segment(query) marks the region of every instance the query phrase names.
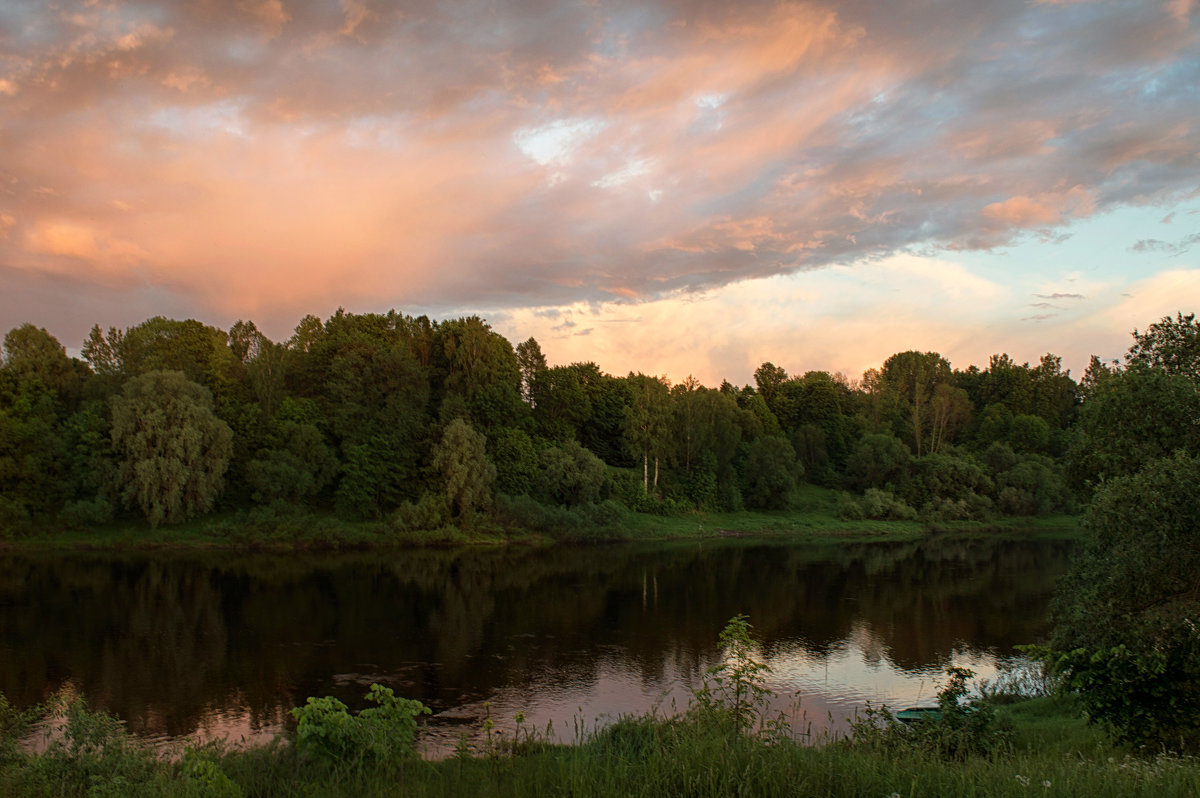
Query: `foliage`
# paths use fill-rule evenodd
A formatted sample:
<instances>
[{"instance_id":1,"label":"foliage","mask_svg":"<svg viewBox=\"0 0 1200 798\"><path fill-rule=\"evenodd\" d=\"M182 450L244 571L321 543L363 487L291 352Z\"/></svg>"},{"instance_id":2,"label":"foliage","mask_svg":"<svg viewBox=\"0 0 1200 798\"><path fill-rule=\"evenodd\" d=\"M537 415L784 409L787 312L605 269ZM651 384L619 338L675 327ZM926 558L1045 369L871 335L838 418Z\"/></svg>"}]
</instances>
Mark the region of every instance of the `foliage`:
<instances>
[{"instance_id":1,"label":"foliage","mask_svg":"<svg viewBox=\"0 0 1200 798\"><path fill-rule=\"evenodd\" d=\"M892 754L901 751L915 749L939 758L962 759L972 756L991 756L1003 751L1008 745L1011 729L997 720L995 709L991 704L977 700L967 700L967 682L975 673L962 667L951 667L947 669L948 681L938 692L938 717L920 718L909 725L901 721L885 706L877 708L868 705L863 714L852 721L850 745Z\"/></svg>"},{"instance_id":2,"label":"foliage","mask_svg":"<svg viewBox=\"0 0 1200 798\"><path fill-rule=\"evenodd\" d=\"M431 464L440 474L446 503L452 516L471 519L477 511L488 509L492 500L492 486L495 481L497 470L487 458L485 438L462 419L455 419L444 430L441 441L434 449Z\"/></svg>"},{"instance_id":3,"label":"foliage","mask_svg":"<svg viewBox=\"0 0 1200 798\"><path fill-rule=\"evenodd\" d=\"M611 481L603 462L583 446L572 440L543 450L540 457L540 468L536 483L537 496L549 502L569 506L598 502L606 497Z\"/></svg>"},{"instance_id":4,"label":"foliage","mask_svg":"<svg viewBox=\"0 0 1200 798\"><path fill-rule=\"evenodd\" d=\"M747 506L764 509L785 509L789 504L791 495L803 473L803 467L797 462L793 446L782 436L767 435L757 439L751 444L745 466L745 489L743 493Z\"/></svg>"},{"instance_id":5,"label":"foliage","mask_svg":"<svg viewBox=\"0 0 1200 798\"><path fill-rule=\"evenodd\" d=\"M1200 452L1200 391L1186 376L1136 366L1127 370L1113 372L1096 385L1081 408L1078 425L1079 436L1070 451L1070 467L1077 485L1094 487L1109 478L1131 474L1151 461L1168 456L1178 447Z\"/></svg>"},{"instance_id":6,"label":"foliage","mask_svg":"<svg viewBox=\"0 0 1200 798\"><path fill-rule=\"evenodd\" d=\"M337 477L338 469L337 459L326 443L324 436L314 424L275 418L268 446L246 465L246 479L253 492L253 501L268 503L281 500L301 504L312 500Z\"/></svg>"},{"instance_id":7,"label":"foliage","mask_svg":"<svg viewBox=\"0 0 1200 798\"><path fill-rule=\"evenodd\" d=\"M140 507L152 526L163 522L174 523L204 512L212 507L223 486L223 478L232 450L232 431L212 413L210 393L177 371L151 371L127 381L122 394L113 404L112 446L121 454L120 475L125 502Z\"/></svg>"},{"instance_id":8,"label":"foliage","mask_svg":"<svg viewBox=\"0 0 1200 798\"><path fill-rule=\"evenodd\" d=\"M693 692L694 704L692 710L705 720L729 725L735 734L743 734L753 731L768 731L778 733L784 730L782 724L770 721L767 716L768 702L774 694L765 684L765 678L771 674L771 668L755 656L756 643L751 632L752 627L746 614L738 614L729 620L718 637L718 643L723 653L720 661L705 671L703 686Z\"/></svg>"},{"instance_id":9,"label":"foliage","mask_svg":"<svg viewBox=\"0 0 1200 798\"><path fill-rule=\"evenodd\" d=\"M848 520L862 520L866 519L890 521L897 520L915 520L918 515L917 511L890 492L874 488L868 488L862 497L857 499L850 495L843 493L839 498L837 509L838 516Z\"/></svg>"},{"instance_id":10,"label":"foliage","mask_svg":"<svg viewBox=\"0 0 1200 798\"><path fill-rule=\"evenodd\" d=\"M1109 726L1122 740L1196 749L1200 742L1200 598L1197 594L1200 554L1194 542L1200 525L1200 456L1180 451L1173 456L1152 462L1135 474L1110 480L1098 490L1084 520L1092 537L1070 574L1062 580L1053 611L1054 633L1043 657L1080 695L1092 718Z\"/></svg>"},{"instance_id":11,"label":"foliage","mask_svg":"<svg viewBox=\"0 0 1200 798\"><path fill-rule=\"evenodd\" d=\"M1144 332L1133 331L1134 341L1126 357L1130 365L1157 369L1173 376L1178 375L1186 378L1200 388L1200 325L1194 313L1185 315L1180 311L1173 320L1169 315L1150 325Z\"/></svg>"},{"instance_id":12,"label":"foliage","mask_svg":"<svg viewBox=\"0 0 1200 798\"><path fill-rule=\"evenodd\" d=\"M333 697L309 697L305 705L290 711L297 721L296 744L298 755L341 768L354 768L369 765L385 765L415 756L414 744L417 727L416 718L423 714L430 714L431 710L418 701L396 697L392 689L374 683L364 698L378 706L365 709L352 716L345 704Z\"/></svg>"},{"instance_id":13,"label":"foliage","mask_svg":"<svg viewBox=\"0 0 1200 798\"><path fill-rule=\"evenodd\" d=\"M371 523L402 515L401 528L437 519L417 508L425 494L445 491L447 472L434 464L444 432L459 419L486 439L497 491L551 505L595 505L613 496L631 510L658 515L789 507L800 481L872 492L865 509L844 505L846 517L907 517L906 504L928 519L985 519L1000 514L1043 514L1072 509L1074 498L1063 482L1086 490L1182 447L1200 447L1195 317L1178 314L1136 334L1125 365L1094 362L1079 386L1051 353L1032 366L995 354L984 369L953 370L937 352L900 352L856 380L818 370L795 376L767 361L755 371L754 386L707 388L691 375L673 387L663 378L636 373L614 378L592 361L550 365L535 338L514 347L478 316L439 321L395 312L356 314L340 309L326 320L307 315L285 342L273 343L248 319L224 331L197 321L154 317L127 329L92 327L77 361L45 330L26 323L9 330L0 353L0 523L9 535L55 525L90 529L114 516L123 500L156 524L213 511L289 505ZM167 495L191 473L176 456L138 456L144 471L136 480L129 453L111 442L136 440L112 425L133 381L167 369L208 390L207 410L231 432L223 473L207 470L209 489L184 491L203 499L174 505ZM451 519L490 514L484 490L476 499L454 490ZM1005 464L984 455L993 443L1008 446L1019 462ZM615 489L581 450L623 475ZM622 469L636 469L636 491ZM459 484L476 486L485 469ZM925 464L932 454L952 459Z\"/></svg>"},{"instance_id":14,"label":"foliage","mask_svg":"<svg viewBox=\"0 0 1200 798\"><path fill-rule=\"evenodd\" d=\"M872 488L882 488L890 483L898 481L904 475L910 455L904 443L894 436L886 433L872 433L863 436L854 450L847 459L846 468L847 481L851 487L861 489Z\"/></svg>"}]
</instances>

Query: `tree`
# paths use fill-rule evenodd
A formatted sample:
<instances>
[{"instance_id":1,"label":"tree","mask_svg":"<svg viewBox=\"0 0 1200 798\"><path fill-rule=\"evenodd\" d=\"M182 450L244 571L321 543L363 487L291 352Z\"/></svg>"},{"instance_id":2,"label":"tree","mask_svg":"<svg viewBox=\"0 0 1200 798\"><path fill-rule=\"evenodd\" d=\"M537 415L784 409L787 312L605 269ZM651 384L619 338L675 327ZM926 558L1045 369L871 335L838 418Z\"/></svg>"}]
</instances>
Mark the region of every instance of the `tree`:
<instances>
[{"instance_id":1,"label":"tree","mask_svg":"<svg viewBox=\"0 0 1200 798\"><path fill-rule=\"evenodd\" d=\"M592 410L589 396L578 369L571 366L558 366L551 368L544 368L534 374L530 388L534 418L540 435L550 440L565 440L574 438L590 418Z\"/></svg>"},{"instance_id":2,"label":"tree","mask_svg":"<svg viewBox=\"0 0 1200 798\"><path fill-rule=\"evenodd\" d=\"M935 387L930 403L930 416L928 453L937 453L947 444L953 440L959 430L966 424L971 412L971 406L965 389L954 387L948 383L940 383Z\"/></svg>"},{"instance_id":3,"label":"tree","mask_svg":"<svg viewBox=\"0 0 1200 798\"><path fill-rule=\"evenodd\" d=\"M859 489L880 488L903 477L910 457L907 447L897 437L887 434L869 434L864 436L847 460L847 478L852 486Z\"/></svg>"},{"instance_id":4,"label":"tree","mask_svg":"<svg viewBox=\"0 0 1200 798\"><path fill-rule=\"evenodd\" d=\"M762 396L768 407L775 411L774 403L780 388L787 381L788 377L786 370L769 362L764 362L754 373L758 394Z\"/></svg>"},{"instance_id":5,"label":"tree","mask_svg":"<svg viewBox=\"0 0 1200 798\"><path fill-rule=\"evenodd\" d=\"M1145 464L1171 454L1177 447L1200 452L1200 392L1186 376L1136 365L1128 369L1111 371L1090 388L1087 398L1081 407L1076 427L1078 434L1069 454L1070 467L1079 486L1097 485L1107 478L1134 473Z\"/></svg>"},{"instance_id":6,"label":"tree","mask_svg":"<svg viewBox=\"0 0 1200 798\"><path fill-rule=\"evenodd\" d=\"M321 432L313 424L277 418L272 424L270 445L246 464L246 479L253 492L252 499L257 502L285 501L299 503L310 501L336 478L338 470L337 459L327 445Z\"/></svg>"},{"instance_id":7,"label":"tree","mask_svg":"<svg viewBox=\"0 0 1200 798\"><path fill-rule=\"evenodd\" d=\"M1107 724L1119 737L1137 743L1200 748L1200 550L1196 538L1200 525L1200 456L1182 451L1148 464L1137 473L1110 479L1098 490L1084 520L1091 537L1071 572L1062 580L1052 613L1054 629L1050 648L1041 653L1066 679L1069 686L1079 692L1091 718Z\"/></svg>"},{"instance_id":8,"label":"tree","mask_svg":"<svg viewBox=\"0 0 1200 798\"><path fill-rule=\"evenodd\" d=\"M113 402L112 444L122 458L119 471L125 503L138 506L153 526L163 522L175 523L209 510L220 494L232 450L232 431L213 412L211 395L207 389L187 379L182 372L154 370L127 381L121 395Z\"/></svg>"},{"instance_id":9,"label":"tree","mask_svg":"<svg viewBox=\"0 0 1200 798\"><path fill-rule=\"evenodd\" d=\"M767 435L759 438L751 445L745 467L746 489L744 493L748 506L764 509L785 509L802 473L802 468L797 461L793 447L785 438L775 435Z\"/></svg>"},{"instance_id":10,"label":"tree","mask_svg":"<svg viewBox=\"0 0 1200 798\"><path fill-rule=\"evenodd\" d=\"M444 387L447 393L456 393L465 399L473 421L484 430L509 424L526 406L521 400L522 377L516 355L510 343L502 336L492 331L489 325L476 315L439 324L437 332L441 343L441 358L436 361L445 371Z\"/></svg>"},{"instance_id":11,"label":"tree","mask_svg":"<svg viewBox=\"0 0 1200 798\"><path fill-rule=\"evenodd\" d=\"M1168 374L1182 376L1188 379L1195 385L1200 386L1200 322L1195 321L1195 314L1177 313L1175 320L1168 316L1153 324L1142 333L1134 329L1133 336L1135 340L1126 356L1127 364L1160 369Z\"/></svg>"},{"instance_id":12,"label":"tree","mask_svg":"<svg viewBox=\"0 0 1200 798\"><path fill-rule=\"evenodd\" d=\"M659 459L665 452L669 440L670 404L669 386L664 378L631 373L626 380L630 386L631 402L625 412L624 436L630 454L641 459L643 466L643 483L644 495L649 495L649 461L654 460L654 487L658 486Z\"/></svg>"},{"instance_id":13,"label":"tree","mask_svg":"<svg viewBox=\"0 0 1200 798\"><path fill-rule=\"evenodd\" d=\"M905 411L915 453L919 458L928 447L922 444L929 430L932 414L930 408L937 386L950 381L951 375L950 364L936 352L907 351L890 356L883 365L880 378L883 388L894 397L897 404Z\"/></svg>"},{"instance_id":14,"label":"tree","mask_svg":"<svg viewBox=\"0 0 1200 798\"><path fill-rule=\"evenodd\" d=\"M75 398L86 371L82 364L68 357L62 344L43 328L39 328L27 323L11 330L5 336L3 342L3 356L0 361L4 369L13 375L18 384L37 382L56 393L61 400L71 400Z\"/></svg>"},{"instance_id":15,"label":"tree","mask_svg":"<svg viewBox=\"0 0 1200 798\"><path fill-rule=\"evenodd\" d=\"M526 403L534 404L533 388L534 382L538 374L547 368L547 361L538 343L535 338L531 337L516 347L515 353L521 376L521 387L522 397Z\"/></svg>"},{"instance_id":16,"label":"tree","mask_svg":"<svg viewBox=\"0 0 1200 798\"><path fill-rule=\"evenodd\" d=\"M485 437L474 429L464 419L455 419L448 424L439 443L434 449L431 464L440 475L447 506L453 517L470 519L476 512L490 506L492 499L492 486L495 481L497 472L495 467L487 458Z\"/></svg>"},{"instance_id":17,"label":"tree","mask_svg":"<svg viewBox=\"0 0 1200 798\"><path fill-rule=\"evenodd\" d=\"M492 462L497 466L496 487L499 492L512 496L528 495L533 492L539 465L538 453L530 436L522 430L510 427L501 427L492 431L487 440Z\"/></svg>"},{"instance_id":18,"label":"tree","mask_svg":"<svg viewBox=\"0 0 1200 798\"><path fill-rule=\"evenodd\" d=\"M571 439L541 452L538 482L539 497L552 503L570 506L601 501L608 489L610 480L603 462L586 448Z\"/></svg>"}]
</instances>

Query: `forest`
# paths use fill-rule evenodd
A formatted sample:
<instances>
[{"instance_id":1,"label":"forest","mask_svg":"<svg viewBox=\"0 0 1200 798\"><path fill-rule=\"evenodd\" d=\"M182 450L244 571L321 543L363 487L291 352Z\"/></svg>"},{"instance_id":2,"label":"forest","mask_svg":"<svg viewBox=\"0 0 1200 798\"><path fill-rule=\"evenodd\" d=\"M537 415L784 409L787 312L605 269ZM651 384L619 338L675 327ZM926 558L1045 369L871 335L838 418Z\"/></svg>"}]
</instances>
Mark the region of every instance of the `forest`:
<instances>
[{"instance_id":1,"label":"forest","mask_svg":"<svg viewBox=\"0 0 1200 798\"><path fill-rule=\"evenodd\" d=\"M395 312L356 314L340 310L325 320L307 315L287 341L273 342L247 320L224 330L196 321L156 317L125 329L94 327L74 359L48 331L26 323L5 334L0 365L0 537L56 529L91 529L120 519L166 526L217 512L262 520L299 513L384 522L398 534L443 526L534 529L562 538L611 528L629 512L676 515L698 510L789 509L804 483L840 490L837 513L849 522L866 519L975 520L1077 512L1103 480L1127 474L1181 447L1200 451L1197 325L1192 315L1169 316L1137 332L1124 362L1093 359L1078 382L1052 353L1033 365L995 354L984 367L955 368L937 352L900 351L857 378L817 370L795 375L767 361L754 372L754 385L703 386L690 377L676 384L646 373L611 376L591 362L550 366L533 337L514 346L477 316L440 321Z\"/></svg>"}]
</instances>

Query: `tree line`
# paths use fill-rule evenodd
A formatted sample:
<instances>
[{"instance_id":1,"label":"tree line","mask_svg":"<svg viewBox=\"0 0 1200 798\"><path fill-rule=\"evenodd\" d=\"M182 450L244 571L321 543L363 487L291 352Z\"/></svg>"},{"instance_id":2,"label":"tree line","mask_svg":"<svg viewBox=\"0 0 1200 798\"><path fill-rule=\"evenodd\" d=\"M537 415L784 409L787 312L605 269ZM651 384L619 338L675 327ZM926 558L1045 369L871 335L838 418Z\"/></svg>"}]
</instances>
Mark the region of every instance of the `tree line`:
<instances>
[{"instance_id":1,"label":"tree line","mask_svg":"<svg viewBox=\"0 0 1200 798\"><path fill-rule=\"evenodd\" d=\"M26 323L6 333L0 363L0 530L92 526L139 514L156 526L236 508L305 508L350 519L390 519L401 529L504 520L533 526L608 518L621 512L679 513L694 510L788 509L805 483L844 489L839 511L846 518L981 519L1072 511L1094 482L1146 454L1142 443L1124 450L1108 439L1104 426L1144 423L1136 412L1116 423L1113 413L1141 402L1141 393L1117 378L1121 367L1095 361L1078 383L1051 353L1033 365L995 354L985 368L955 369L937 352L898 352L857 380L819 370L794 375L767 361L754 372L754 385L706 387L690 376L677 384L643 372L613 377L591 362L550 366L533 337L514 346L478 316L439 321L397 313L355 314L340 310L325 320L306 315L286 341L272 341L247 320L224 330L195 321L156 317L125 329L94 327L74 359L48 331ZM1173 404L1144 424L1172 425Z\"/></svg>"}]
</instances>

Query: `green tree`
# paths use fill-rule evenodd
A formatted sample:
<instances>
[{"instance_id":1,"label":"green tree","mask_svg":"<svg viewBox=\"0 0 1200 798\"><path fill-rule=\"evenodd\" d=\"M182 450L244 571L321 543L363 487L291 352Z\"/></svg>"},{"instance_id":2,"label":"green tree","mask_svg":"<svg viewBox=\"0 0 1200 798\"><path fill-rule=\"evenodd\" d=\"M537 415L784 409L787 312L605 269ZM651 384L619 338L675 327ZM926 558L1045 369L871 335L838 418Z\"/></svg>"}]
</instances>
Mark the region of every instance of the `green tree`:
<instances>
[{"instance_id":1,"label":"green tree","mask_svg":"<svg viewBox=\"0 0 1200 798\"><path fill-rule=\"evenodd\" d=\"M654 462L654 487L658 486L659 459L666 453L670 437L671 404L669 386L664 378L631 373L626 380L630 387L631 401L625 412L624 436L629 453L640 459L643 466L643 495L649 495L650 484L649 463Z\"/></svg>"},{"instance_id":2,"label":"green tree","mask_svg":"<svg viewBox=\"0 0 1200 798\"><path fill-rule=\"evenodd\" d=\"M950 364L936 352L907 351L890 356L883 365L880 378L883 389L893 397L896 405L903 409L908 433L915 454L919 457L930 450L926 440L934 418L932 406L938 385L951 381Z\"/></svg>"},{"instance_id":3,"label":"green tree","mask_svg":"<svg viewBox=\"0 0 1200 798\"><path fill-rule=\"evenodd\" d=\"M523 430L511 427L502 427L492 431L487 440L491 460L497 468L496 487L499 492L511 496L529 495L533 493L539 467L539 455L531 437Z\"/></svg>"},{"instance_id":4,"label":"green tree","mask_svg":"<svg viewBox=\"0 0 1200 798\"><path fill-rule=\"evenodd\" d=\"M1149 462L1170 455L1177 447L1200 452L1200 392L1187 377L1155 368L1135 366L1128 369L1111 371L1092 387L1080 409L1076 427L1077 437L1069 453L1070 468L1077 486L1094 486L1111 477L1132 474Z\"/></svg>"},{"instance_id":5,"label":"green tree","mask_svg":"<svg viewBox=\"0 0 1200 798\"><path fill-rule=\"evenodd\" d=\"M140 508L152 525L177 522L210 510L223 488L223 479L232 450L232 431L213 412L211 395L207 389L187 379L181 371L156 371L145 373L126 382L123 392L113 403L112 442L121 459L119 473L125 502Z\"/></svg>"},{"instance_id":6,"label":"green tree","mask_svg":"<svg viewBox=\"0 0 1200 798\"><path fill-rule=\"evenodd\" d=\"M768 407L775 413L774 404L781 388L788 378L786 370L769 362L764 362L754 373L758 396L762 396Z\"/></svg>"},{"instance_id":7,"label":"green tree","mask_svg":"<svg viewBox=\"0 0 1200 798\"><path fill-rule=\"evenodd\" d=\"M1062 580L1052 613L1054 631L1046 658L1080 694L1091 718L1107 724L1118 736L1136 743L1200 748L1200 548L1196 545L1200 524L1200 457L1183 451L1149 463L1136 473L1108 480L1098 490L1084 519L1090 538L1069 575Z\"/></svg>"},{"instance_id":8,"label":"green tree","mask_svg":"<svg viewBox=\"0 0 1200 798\"><path fill-rule=\"evenodd\" d=\"M11 330L5 335L0 363L5 371L9 372L18 384L38 383L53 391L63 405L70 408L79 396L80 387L86 375L86 368L66 355L64 347L46 330L27 323Z\"/></svg>"},{"instance_id":9,"label":"green tree","mask_svg":"<svg viewBox=\"0 0 1200 798\"><path fill-rule=\"evenodd\" d=\"M601 501L609 490L611 481L603 462L586 448L572 440L547 448L541 453L538 486L539 498L551 503L570 506Z\"/></svg>"},{"instance_id":10,"label":"green tree","mask_svg":"<svg viewBox=\"0 0 1200 798\"><path fill-rule=\"evenodd\" d=\"M485 436L476 431L464 419L454 419L445 429L438 445L434 448L431 465L440 475L447 506L454 518L471 519L476 512L490 507L492 500L492 487L498 471L487 458Z\"/></svg>"},{"instance_id":11,"label":"green tree","mask_svg":"<svg viewBox=\"0 0 1200 798\"><path fill-rule=\"evenodd\" d=\"M279 501L298 503L310 502L337 478L338 462L319 429L311 423L279 418L272 422L268 446L246 465L246 477L254 501L269 503Z\"/></svg>"},{"instance_id":12,"label":"green tree","mask_svg":"<svg viewBox=\"0 0 1200 798\"><path fill-rule=\"evenodd\" d=\"M592 414L590 398L579 369L572 366L558 366L551 368L544 368L533 375L530 389L534 407L533 413L538 433L547 440L565 440L576 438L578 432L586 425Z\"/></svg>"},{"instance_id":13,"label":"green tree","mask_svg":"<svg viewBox=\"0 0 1200 798\"><path fill-rule=\"evenodd\" d=\"M904 477L910 456L909 450L902 441L890 434L868 434L862 438L847 460L846 467L847 480L853 488L863 490L870 488L882 488L890 483L897 482Z\"/></svg>"},{"instance_id":14,"label":"green tree","mask_svg":"<svg viewBox=\"0 0 1200 798\"><path fill-rule=\"evenodd\" d=\"M441 358L436 361L444 371L444 388L447 393L457 393L466 401L473 422L484 430L509 424L529 408L521 401L522 376L516 355L510 343L479 317L471 316L441 323L436 330L441 343Z\"/></svg>"},{"instance_id":15,"label":"green tree","mask_svg":"<svg viewBox=\"0 0 1200 798\"><path fill-rule=\"evenodd\" d=\"M748 506L763 509L784 509L788 507L792 495L802 474L802 468L797 461L793 447L785 438L775 435L766 435L757 439L751 444L745 466L745 487L744 495Z\"/></svg>"},{"instance_id":16,"label":"green tree","mask_svg":"<svg viewBox=\"0 0 1200 798\"><path fill-rule=\"evenodd\" d=\"M538 374L547 368L547 361L538 343L535 338L531 337L516 346L515 353L521 376L521 391L522 397L526 403L533 404L535 400L533 392L533 386Z\"/></svg>"},{"instance_id":17,"label":"green tree","mask_svg":"<svg viewBox=\"0 0 1200 798\"><path fill-rule=\"evenodd\" d=\"M1149 326L1144 332L1133 331L1134 342L1127 354L1126 360L1130 366L1138 366L1158 369L1170 375L1178 375L1188 379L1195 385L1200 386L1200 322L1196 321L1194 313L1185 315L1179 312L1174 320L1168 316Z\"/></svg>"}]
</instances>

